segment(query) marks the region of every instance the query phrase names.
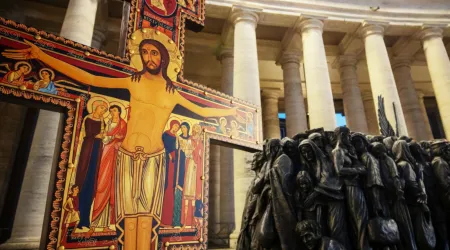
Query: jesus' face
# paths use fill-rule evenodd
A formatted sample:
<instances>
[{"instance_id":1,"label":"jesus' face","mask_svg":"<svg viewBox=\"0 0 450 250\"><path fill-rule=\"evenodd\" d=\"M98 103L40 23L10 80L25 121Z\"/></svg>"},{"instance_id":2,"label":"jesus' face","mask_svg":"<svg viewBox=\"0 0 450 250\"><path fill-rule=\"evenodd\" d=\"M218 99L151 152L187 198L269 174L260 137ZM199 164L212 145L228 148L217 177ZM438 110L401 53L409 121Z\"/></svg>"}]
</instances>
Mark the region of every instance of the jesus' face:
<instances>
[{"instance_id":1,"label":"jesus' face","mask_svg":"<svg viewBox=\"0 0 450 250\"><path fill-rule=\"evenodd\" d=\"M161 68L161 54L157 47L152 44L145 44L142 46L141 53L142 59L145 67L146 67L148 72L154 75L158 74L160 72Z\"/></svg>"}]
</instances>

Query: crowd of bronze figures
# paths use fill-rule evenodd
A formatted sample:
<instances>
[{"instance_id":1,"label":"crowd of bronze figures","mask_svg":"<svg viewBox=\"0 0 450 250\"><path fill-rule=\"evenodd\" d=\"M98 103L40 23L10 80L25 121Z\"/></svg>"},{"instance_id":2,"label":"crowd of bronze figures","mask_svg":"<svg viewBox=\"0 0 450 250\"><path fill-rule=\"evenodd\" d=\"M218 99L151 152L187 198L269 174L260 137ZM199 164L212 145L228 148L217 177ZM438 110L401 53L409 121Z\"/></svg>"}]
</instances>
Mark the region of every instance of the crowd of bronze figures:
<instances>
[{"instance_id":1,"label":"crowd of bronze figures","mask_svg":"<svg viewBox=\"0 0 450 250\"><path fill-rule=\"evenodd\" d=\"M447 140L416 141L409 137L381 136L371 136L351 131L346 127L339 127L332 131L324 131L320 129L298 134L292 138L272 139L264 141L263 151L255 154L251 166L256 175L250 186L247 195L237 249L279 249L286 250L303 249L364 250L368 249L393 250L445 250L449 249L447 229L450 215L450 144Z\"/></svg>"}]
</instances>

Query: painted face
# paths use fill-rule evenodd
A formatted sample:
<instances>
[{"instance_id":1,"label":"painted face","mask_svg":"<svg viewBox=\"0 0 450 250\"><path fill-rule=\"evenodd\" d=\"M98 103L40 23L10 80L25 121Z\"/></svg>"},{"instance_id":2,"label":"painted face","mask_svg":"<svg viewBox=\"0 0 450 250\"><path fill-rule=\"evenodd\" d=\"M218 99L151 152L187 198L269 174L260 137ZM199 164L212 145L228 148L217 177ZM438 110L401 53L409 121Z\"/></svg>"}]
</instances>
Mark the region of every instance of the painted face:
<instances>
[{"instance_id":1,"label":"painted face","mask_svg":"<svg viewBox=\"0 0 450 250\"><path fill-rule=\"evenodd\" d=\"M187 135L188 131L187 127L184 125L181 126L181 130L183 134L183 135Z\"/></svg>"},{"instance_id":2,"label":"painted face","mask_svg":"<svg viewBox=\"0 0 450 250\"><path fill-rule=\"evenodd\" d=\"M310 162L315 160L315 157L314 152L311 146L309 145L305 145L301 147L301 152L303 156L306 160Z\"/></svg>"},{"instance_id":3,"label":"painted face","mask_svg":"<svg viewBox=\"0 0 450 250\"><path fill-rule=\"evenodd\" d=\"M111 109L110 108L110 112L113 118L118 118L120 115L119 110L115 107Z\"/></svg>"},{"instance_id":4,"label":"painted face","mask_svg":"<svg viewBox=\"0 0 450 250\"><path fill-rule=\"evenodd\" d=\"M150 44L146 44L142 46L141 54L142 58L145 65L150 71L150 72L154 72L157 69L159 74L159 69L161 65L161 56L160 52L154 45Z\"/></svg>"},{"instance_id":5,"label":"painted face","mask_svg":"<svg viewBox=\"0 0 450 250\"><path fill-rule=\"evenodd\" d=\"M106 111L107 110L106 106L102 105L98 105L100 106L97 106L94 112L100 115L103 115Z\"/></svg>"},{"instance_id":6,"label":"painted face","mask_svg":"<svg viewBox=\"0 0 450 250\"><path fill-rule=\"evenodd\" d=\"M315 238L313 233L308 232L303 235L302 236L302 240L305 245L309 250L313 250L317 244L317 240L319 240Z\"/></svg>"},{"instance_id":7,"label":"painted face","mask_svg":"<svg viewBox=\"0 0 450 250\"><path fill-rule=\"evenodd\" d=\"M44 80L50 80L50 73L49 75L48 71L42 71L42 73L41 74Z\"/></svg>"},{"instance_id":8,"label":"painted face","mask_svg":"<svg viewBox=\"0 0 450 250\"><path fill-rule=\"evenodd\" d=\"M172 127L172 133L174 133L178 132L178 131L180 127L180 125L178 124L174 124Z\"/></svg>"},{"instance_id":9,"label":"painted face","mask_svg":"<svg viewBox=\"0 0 450 250\"><path fill-rule=\"evenodd\" d=\"M73 195L75 195L76 196L79 192L79 187L74 187L72 191L73 191Z\"/></svg>"},{"instance_id":10,"label":"painted face","mask_svg":"<svg viewBox=\"0 0 450 250\"><path fill-rule=\"evenodd\" d=\"M26 65L21 65L20 67L19 65L19 70L24 73L28 71L29 69L30 68Z\"/></svg>"},{"instance_id":11,"label":"painted face","mask_svg":"<svg viewBox=\"0 0 450 250\"><path fill-rule=\"evenodd\" d=\"M221 126L226 126L227 124L227 120L225 119L221 119L220 122Z\"/></svg>"},{"instance_id":12,"label":"painted face","mask_svg":"<svg viewBox=\"0 0 450 250\"><path fill-rule=\"evenodd\" d=\"M200 134L202 129L201 128L200 126L195 126L194 129L196 133L196 134Z\"/></svg>"}]
</instances>

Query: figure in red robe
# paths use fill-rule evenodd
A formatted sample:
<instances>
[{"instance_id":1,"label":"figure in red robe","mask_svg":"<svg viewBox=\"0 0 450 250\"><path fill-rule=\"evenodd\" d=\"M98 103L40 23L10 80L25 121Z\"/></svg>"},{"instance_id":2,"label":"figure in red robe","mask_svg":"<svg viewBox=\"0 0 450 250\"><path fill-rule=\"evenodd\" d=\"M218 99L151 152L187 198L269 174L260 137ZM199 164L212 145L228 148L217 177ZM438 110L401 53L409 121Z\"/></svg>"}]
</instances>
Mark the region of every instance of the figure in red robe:
<instances>
[{"instance_id":1,"label":"figure in red robe","mask_svg":"<svg viewBox=\"0 0 450 250\"><path fill-rule=\"evenodd\" d=\"M109 110L112 117L108 124L107 132L103 136L103 140L104 146L99 168L98 170L95 188L95 196L93 206L90 233L92 234L96 228L102 228L103 232L114 231L109 228L110 225L115 224L115 214L114 210L115 204L115 171L117 154L121 144L125 137L127 129L127 124L121 117L122 109L117 105L111 105Z\"/></svg>"},{"instance_id":2,"label":"figure in red robe","mask_svg":"<svg viewBox=\"0 0 450 250\"><path fill-rule=\"evenodd\" d=\"M163 206L161 219L161 223L163 227L170 227L172 224L174 204L175 180L176 176L175 169L175 164L177 161L176 138L178 132L180 127L180 122L176 120L172 120L170 123L170 127L169 130L165 131L162 136L163 141L166 153L166 175L165 188L163 200Z\"/></svg>"}]
</instances>

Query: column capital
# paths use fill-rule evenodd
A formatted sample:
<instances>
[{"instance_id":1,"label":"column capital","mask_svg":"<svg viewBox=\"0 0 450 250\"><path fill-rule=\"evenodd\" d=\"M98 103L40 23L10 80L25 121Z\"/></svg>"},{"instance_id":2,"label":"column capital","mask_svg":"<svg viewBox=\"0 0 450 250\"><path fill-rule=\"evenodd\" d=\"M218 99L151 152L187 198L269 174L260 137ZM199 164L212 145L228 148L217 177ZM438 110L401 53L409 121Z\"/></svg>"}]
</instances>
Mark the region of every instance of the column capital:
<instances>
[{"instance_id":1,"label":"column capital","mask_svg":"<svg viewBox=\"0 0 450 250\"><path fill-rule=\"evenodd\" d=\"M421 32L420 30L419 36L422 41L426 40L430 38L436 37L441 38L443 37L443 29L441 26L435 25L425 25L424 27L423 25Z\"/></svg>"},{"instance_id":2,"label":"column capital","mask_svg":"<svg viewBox=\"0 0 450 250\"><path fill-rule=\"evenodd\" d=\"M373 100L373 96L371 92L367 91L363 91L362 93L361 91L361 96L363 100L363 101L372 100Z\"/></svg>"},{"instance_id":3,"label":"column capital","mask_svg":"<svg viewBox=\"0 0 450 250\"><path fill-rule=\"evenodd\" d=\"M301 32L304 32L310 29L315 29L321 31L319 32L323 32L323 28L324 26L323 21L317 18L304 17L300 22L297 27L299 28Z\"/></svg>"},{"instance_id":4,"label":"column capital","mask_svg":"<svg viewBox=\"0 0 450 250\"><path fill-rule=\"evenodd\" d=\"M234 56L234 52L233 48L227 47L221 47L218 51L216 55L217 60L221 62L222 62L223 59L229 58L233 58Z\"/></svg>"},{"instance_id":5,"label":"column capital","mask_svg":"<svg viewBox=\"0 0 450 250\"><path fill-rule=\"evenodd\" d=\"M252 8L241 6L233 6L231 12L231 16L230 14L229 20L235 25L239 22L247 22L251 24L256 28L259 18L258 12L262 11L259 9Z\"/></svg>"},{"instance_id":6,"label":"column capital","mask_svg":"<svg viewBox=\"0 0 450 250\"><path fill-rule=\"evenodd\" d=\"M262 89L261 90L261 96L265 99L274 99L278 100L281 94L281 89L277 88L264 88Z\"/></svg>"},{"instance_id":7,"label":"column capital","mask_svg":"<svg viewBox=\"0 0 450 250\"><path fill-rule=\"evenodd\" d=\"M336 58L336 60L334 64L339 67L339 68L349 66L356 67L358 61L356 57L357 56L351 55L340 55L340 56Z\"/></svg>"},{"instance_id":8,"label":"column capital","mask_svg":"<svg viewBox=\"0 0 450 250\"><path fill-rule=\"evenodd\" d=\"M277 65L281 65L282 67L286 66L284 65L290 63L300 64L301 57L301 53L296 52L292 51L283 51L281 54L281 55L276 62Z\"/></svg>"},{"instance_id":9,"label":"column capital","mask_svg":"<svg viewBox=\"0 0 450 250\"><path fill-rule=\"evenodd\" d=\"M395 57L392 59L391 66L394 69L398 67L406 67L410 68L411 65L415 58L407 56L402 56L400 57Z\"/></svg>"},{"instance_id":10,"label":"column capital","mask_svg":"<svg viewBox=\"0 0 450 250\"><path fill-rule=\"evenodd\" d=\"M425 96L424 92L420 90L417 90L416 88L416 92L419 100L423 100L423 99Z\"/></svg>"},{"instance_id":11,"label":"column capital","mask_svg":"<svg viewBox=\"0 0 450 250\"><path fill-rule=\"evenodd\" d=\"M362 27L360 31L360 34L362 38L366 38L368 36L373 34L377 34L383 36L384 34L385 28L387 25L387 23L377 22L368 21L364 21L362 25Z\"/></svg>"}]
</instances>

